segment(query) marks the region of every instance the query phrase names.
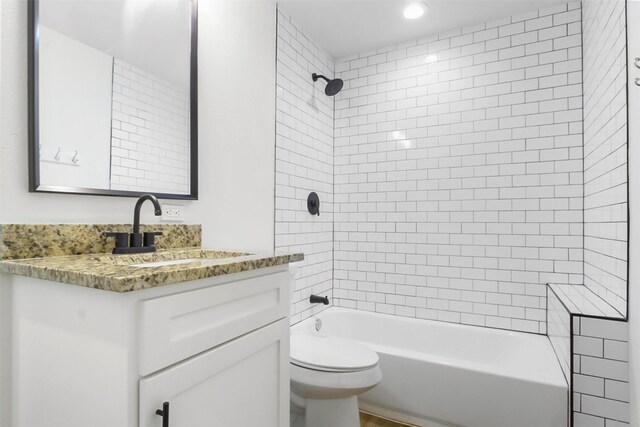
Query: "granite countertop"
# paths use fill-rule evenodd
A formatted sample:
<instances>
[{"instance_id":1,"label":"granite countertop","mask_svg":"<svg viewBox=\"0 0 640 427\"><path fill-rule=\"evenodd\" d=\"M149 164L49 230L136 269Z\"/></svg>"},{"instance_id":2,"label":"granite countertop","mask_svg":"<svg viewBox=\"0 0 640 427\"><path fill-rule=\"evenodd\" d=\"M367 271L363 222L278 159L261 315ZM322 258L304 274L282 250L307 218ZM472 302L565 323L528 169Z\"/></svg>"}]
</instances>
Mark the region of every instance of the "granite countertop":
<instances>
[{"instance_id":1,"label":"granite countertop","mask_svg":"<svg viewBox=\"0 0 640 427\"><path fill-rule=\"evenodd\" d=\"M154 253L127 255L93 254L7 260L0 262L0 272L71 284L115 292L128 292L188 281L201 279L290 263L303 260L304 254L253 254L219 251L193 248L158 251ZM155 266L135 266L139 264L162 262L175 260L175 264Z\"/></svg>"}]
</instances>

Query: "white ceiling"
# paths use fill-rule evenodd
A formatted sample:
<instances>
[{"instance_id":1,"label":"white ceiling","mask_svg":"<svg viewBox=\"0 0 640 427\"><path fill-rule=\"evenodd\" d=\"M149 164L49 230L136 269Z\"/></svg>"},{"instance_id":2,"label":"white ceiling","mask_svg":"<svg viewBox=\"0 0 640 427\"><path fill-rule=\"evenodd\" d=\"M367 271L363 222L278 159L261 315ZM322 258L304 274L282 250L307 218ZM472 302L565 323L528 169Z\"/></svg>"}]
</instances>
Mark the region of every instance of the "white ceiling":
<instances>
[{"instance_id":1,"label":"white ceiling","mask_svg":"<svg viewBox=\"0 0 640 427\"><path fill-rule=\"evenodd\" d=\"M405 0L280 0L277 5L287 15L317 43L337 59L355 53L367 51L419 38L424 36L523 13L566 2L566 0L423 0L429 8L429 13L414 21L407 20L402 16L403 7L411 1Z\"/></svg>"},{"instance_id":2,"label":"white ceiling","mask_svg":"<svg viewBox=\"0 0 640 427\"><path fill-rule=\"evenodd\" d=\"M190 0L40 0L40 23L83 43L167 80L180 87L189 88L190 52L190 24L191 5Z\"/></svg>"}]
</instances>

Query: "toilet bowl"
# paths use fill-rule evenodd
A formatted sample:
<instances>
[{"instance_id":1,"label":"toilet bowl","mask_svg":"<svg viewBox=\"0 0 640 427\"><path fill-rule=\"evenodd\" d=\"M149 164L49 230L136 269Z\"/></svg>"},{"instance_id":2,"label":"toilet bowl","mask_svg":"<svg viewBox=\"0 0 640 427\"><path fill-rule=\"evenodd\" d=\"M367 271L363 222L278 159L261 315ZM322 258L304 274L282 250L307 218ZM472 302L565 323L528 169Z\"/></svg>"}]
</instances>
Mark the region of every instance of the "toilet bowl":
<instances>
[{"instance_id":1,"label":"toilet bowl","mask_svg":"<svg viewBox=\"0 0 640 427\"><path fill-rule=\"evenodd\" d=\"M376 352L365 346L349 340L303 333L291 334L290 370L292 404L304 410L304 427L360 427L357 396L378 384L382 378L381 370L378 365L378 356Z\"/></svg>"}]
</instances>

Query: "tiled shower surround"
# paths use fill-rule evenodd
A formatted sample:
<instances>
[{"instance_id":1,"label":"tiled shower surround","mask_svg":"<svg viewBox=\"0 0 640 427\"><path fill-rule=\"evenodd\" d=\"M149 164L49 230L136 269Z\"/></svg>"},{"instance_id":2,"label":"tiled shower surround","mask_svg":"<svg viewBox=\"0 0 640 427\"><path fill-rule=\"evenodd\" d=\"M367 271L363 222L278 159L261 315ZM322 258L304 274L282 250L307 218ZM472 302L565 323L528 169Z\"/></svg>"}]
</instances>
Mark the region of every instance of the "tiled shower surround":
<instances>
[{"instance_id":1,"label":"tiled shower surround","mask_svg":"<svg viewBox=\"0 0 640 427\"><path fill-rule=\"evenodd\" d=\"M628 322L573 316L573 375L572 379L573 427L617 427L628 426L629 418L629 397Z\"/></svg>"},{"instance_id":2,"label":"tiled shower surround","mask_svg":"<svg viewBox=\"0 0 640 427\"><path fill-rule=\"evenodd\" d=\"M310 293L332 297L333 253L333 141L334 101L324 94L324 81L314 83L311 78L311 72L332 76L334 71L334 60L314 43L283 14L279 12L278 17L276 157L276 226L275 245L277 249L292 252L304 252L305 260L297 267L291 305L291 322L296 323L323 309L323 305L311 305L308 300ZM320 199L320 216L312 216L307 210L307 197L310 192L316 192Z\"/></svg>"},{"instance_id":3,"label":"tiled shower surround","mask_svg":"<svg viewBox=\"0 0 640 427\"><path fill-rule=\"evenodd\" d=\"M333 304L392 314L547 334L572 392L571 427L608 427L629 425L627 297L627 172L625 2L617 0L585 0L479 25L337 60L334 73L346 82L343 91L335 97L333 181L327 175L314 184L334 182ZM303 301L312 290L304 281L293 312L296 322L312 314ZM301 245L321 234L286 238ZM304 166L299 159L291 157L288 172ZM297 96L299 109L312 104L306 96ZM287 127L309 132L308 121ZM295 226L289 222L281 229L291 233Z\"/></svg>"},{"instance_id":4,"label":"tiled shower surround","mask_svg":"<svg viewBox=\"0 0 640 427\"><path fill-rule=\"evenodd\" d=\"M572 427L607 427L628 425L629 418L628 325L625 320L627 293L627 169L626 94L625 3L617 0L587 0L582 3L583 16L584 90L584 113L585 241L584 286L551 286L549 293L549 338L572 389Z\"/></svg>"},{"instance_id":5,"label":"tiled shower surround","mask_svg":"<svg viewBox=\"0 0 640 427\"><path fill-rule=\"evenodd\" d=\"M627 297L627 145L626 40L625 1L585 0L583 19L584 30L583 45L584 53L584 199L585 207L584 278L586 286L618 310L621 314L626 315Z\"/></svg>"},{"instance_id":6,"label":"tiled shower surround","mask_svg":"<svg viewBox=\"0 0 640 427\"><path fill-rule=\"evenodd\" d=\"M546 333L546 282L582 284L583 262L583 196L581 3L572 3L453 31L336 61L336 74L345 81L345 88L336 98L335 143L335 256L334 293L337 305L406 316L541 333Z\"/></svg>"},{"instance_id":7,"label":"tiled shower surround","mask_svg":"<svg viewBox=\"0 0 640 427\"><path fill-rule=\"evenodd\" d=\"M118 190L138 190L142 188L146 191L166 193L189 193L190 165L190 142L189 93L185 90L181 90L164 80L114 57L113 77L112 128L111 171L111 188Z\"/></svg>"},{"instance_id":8,"label":"tiled shower surround","mask_svg":"<svg viewBox=\"0 0 640 427\"><path fill-rule=\"evenodd\" d=\"M572 356L571 351L571 325L570 327L571 318L560 300L554 292L549 291L547 305L547 317L548 327L547 333L551 344L561 367L565 379L569 382L571 378L571 360Z\"/></svg>"}]
</instances>

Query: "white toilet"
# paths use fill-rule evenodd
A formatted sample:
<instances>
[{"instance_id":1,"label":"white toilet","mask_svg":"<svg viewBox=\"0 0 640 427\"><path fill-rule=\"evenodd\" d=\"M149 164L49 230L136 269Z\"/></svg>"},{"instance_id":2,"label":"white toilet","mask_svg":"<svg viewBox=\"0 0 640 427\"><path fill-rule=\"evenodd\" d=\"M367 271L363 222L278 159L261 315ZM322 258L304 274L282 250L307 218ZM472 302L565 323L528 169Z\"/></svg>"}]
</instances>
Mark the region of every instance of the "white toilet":
<instances>
[{"instance_id":1,"label":"white toilet","mask_svg":"<svg viewBox=\"0 0 640 427\"><path fill-rule=\"evenodd\" d=\"M332 337L319 336L306 333L293 333L291 337L290 348L291 399L293 405L304 409L304 427L360 427L357 396L378 384L382 378L381 370L378 365L378 356L376 352L365 346L349 340Z\"/></svg>"}]
</instances>

